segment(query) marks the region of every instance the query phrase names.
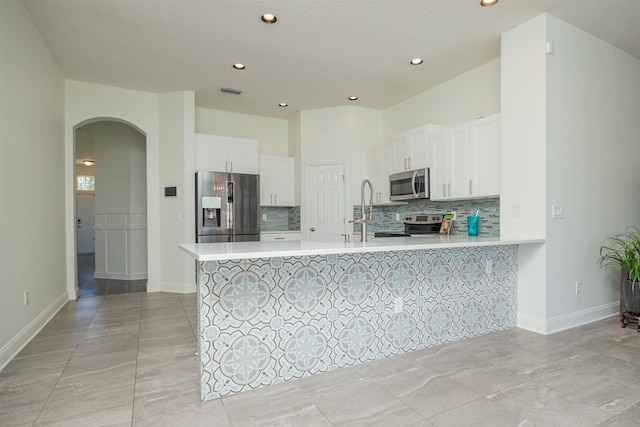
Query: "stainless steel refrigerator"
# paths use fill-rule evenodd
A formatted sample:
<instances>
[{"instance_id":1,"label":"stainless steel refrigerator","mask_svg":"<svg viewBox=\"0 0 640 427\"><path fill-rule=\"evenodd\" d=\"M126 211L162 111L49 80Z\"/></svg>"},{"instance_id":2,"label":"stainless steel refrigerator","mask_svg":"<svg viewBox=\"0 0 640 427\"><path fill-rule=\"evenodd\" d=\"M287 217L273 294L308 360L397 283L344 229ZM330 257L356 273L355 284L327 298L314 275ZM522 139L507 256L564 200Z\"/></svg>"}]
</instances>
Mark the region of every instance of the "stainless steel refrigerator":
<instances>
[{"instance_id":1,"label":"stainless steel refrigerator","mask_svg":"<svg viewBox=\"0 0 640 427\"><path fill-rule=\"evenodd\" d=\"M196 243L260 241L259 192L259 175L241 174L234 174L223 172L217 172L197 171L196 176Z\"/></svg>"}]
</instances>

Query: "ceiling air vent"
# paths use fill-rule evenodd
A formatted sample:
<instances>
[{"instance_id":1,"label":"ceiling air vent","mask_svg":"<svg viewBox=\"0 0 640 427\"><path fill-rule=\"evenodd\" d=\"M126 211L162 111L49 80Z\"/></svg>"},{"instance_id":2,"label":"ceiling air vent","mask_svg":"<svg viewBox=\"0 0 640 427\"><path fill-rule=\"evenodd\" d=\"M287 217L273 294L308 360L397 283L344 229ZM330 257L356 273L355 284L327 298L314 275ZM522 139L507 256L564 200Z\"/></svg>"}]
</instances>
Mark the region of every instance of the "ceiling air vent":
<instances>
[{"instance_id":1,"label":"ceiling air vent","mask_svg":"<svg viewBox=\"0 0 640 427\"><path fill-rule=\"evenodd\" d=\"M243 90L239 89L224 87L220 87L220 91L224 93L239 95L243 92L241 91Z\"/></svg>"}]
</instances>

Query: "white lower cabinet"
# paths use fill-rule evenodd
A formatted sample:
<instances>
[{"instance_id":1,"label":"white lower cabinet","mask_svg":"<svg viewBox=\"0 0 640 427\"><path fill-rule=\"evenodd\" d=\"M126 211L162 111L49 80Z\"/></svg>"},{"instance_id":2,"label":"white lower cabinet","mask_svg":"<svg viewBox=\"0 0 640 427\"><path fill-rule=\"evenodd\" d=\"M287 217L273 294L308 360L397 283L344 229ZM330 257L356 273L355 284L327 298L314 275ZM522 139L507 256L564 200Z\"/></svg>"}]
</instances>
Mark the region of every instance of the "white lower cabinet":
<instances>
[{"instance_id":1,"label":"white lower cabinet","mask_svg":"<svg viewBox=\"0 0 640 427\"><path fill-rule=\"evenodd\" d=\"M270 232L260 233L260 241L282 241L286 240L291 241L297 241L301 240L301 232L282 232L280 233L276 232L272 233Z\"/></svg>"},{"instance_id":2,"label":"white lower cabinet","mask_svg":"<svg viewBox=\"0 0 640 427\"><path fill-rule=\"evenodd\" d=\"M496 114L434 133L430 138L431 146L431 200L463 199L498 196L500 195L500 114Z\"/></svg>"},{"instance_id":3,"label":"white lower cabinet","mask_svg":"<svg viewBox=\"0 0 640 427\"><path fill-rule=\"evenodd\" d=\"M260 155L260 206L295 206L295 201L294 158L290 157Z\"/></svg>"}]
</instances>

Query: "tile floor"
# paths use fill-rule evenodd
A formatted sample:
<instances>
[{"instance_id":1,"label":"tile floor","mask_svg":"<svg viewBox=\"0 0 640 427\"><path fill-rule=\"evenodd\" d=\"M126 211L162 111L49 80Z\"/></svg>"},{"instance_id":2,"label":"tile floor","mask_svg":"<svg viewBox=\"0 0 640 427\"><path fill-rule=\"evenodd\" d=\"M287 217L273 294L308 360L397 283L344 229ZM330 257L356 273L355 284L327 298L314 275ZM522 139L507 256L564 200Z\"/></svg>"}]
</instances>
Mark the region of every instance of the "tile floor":
<instances>
[{"instance_id":1,"label":"tile floor","mask_svg":"<svg viewBox=\"0 0 640 427\"><path fill-rule=\"evenodd\" d=\"M85 298L69 302L0 374L0 426L329 426L334 425L397 426L640 426L640 333L621 328L613 318L549 336L514 329L323 374L202 403L199 399L196 351L196 295L132 293Z\"/></svg>"}]
</instances>

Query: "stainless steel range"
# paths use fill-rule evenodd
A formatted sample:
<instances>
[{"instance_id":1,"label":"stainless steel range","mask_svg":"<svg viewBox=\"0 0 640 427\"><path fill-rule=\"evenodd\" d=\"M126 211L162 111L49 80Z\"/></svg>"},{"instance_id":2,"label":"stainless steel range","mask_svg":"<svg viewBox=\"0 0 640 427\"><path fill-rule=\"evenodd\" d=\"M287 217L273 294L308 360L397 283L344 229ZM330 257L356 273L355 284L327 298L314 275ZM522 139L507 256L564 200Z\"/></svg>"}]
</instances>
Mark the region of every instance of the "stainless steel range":
<instances>
[{"instance_id":1,"label":"stainless steel range","mask_svg":"<svg viewBox=\"0 0 640 427\"><path fill-rule=\"evenodd\" d=\"M389 232L381 231L375 233L374 237L411 237L428 235L439 234L444 215L440 214L417 214L405 216L403 220L404 226L404 232Z\"/></svg>"}]
</instances>

